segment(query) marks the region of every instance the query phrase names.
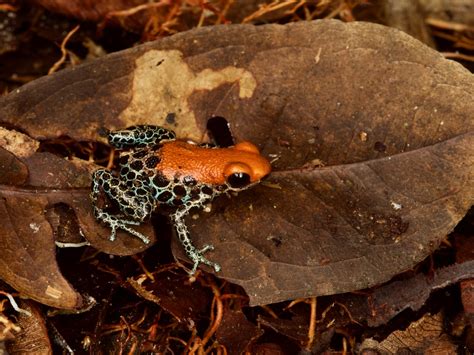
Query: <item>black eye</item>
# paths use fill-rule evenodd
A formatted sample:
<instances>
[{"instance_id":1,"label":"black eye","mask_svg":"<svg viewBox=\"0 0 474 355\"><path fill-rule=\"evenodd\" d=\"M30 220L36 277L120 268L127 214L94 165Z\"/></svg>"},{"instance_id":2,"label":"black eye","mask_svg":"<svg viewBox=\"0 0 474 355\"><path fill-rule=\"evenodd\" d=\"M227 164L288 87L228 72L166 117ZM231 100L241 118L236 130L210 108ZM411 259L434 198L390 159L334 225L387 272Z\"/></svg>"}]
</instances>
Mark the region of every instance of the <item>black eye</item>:
<instances>
[{"instance_id":1,"label":"black eye","mask_svg":"<svg viewBox=\"0 0 474 355\"><path fill-rule=\"evenodd\" d=\"M250 177L248 174L244 173L232 173L227 179L228 184L233 188L242 188L250 184Z\"/></svg>"}]
</instances>

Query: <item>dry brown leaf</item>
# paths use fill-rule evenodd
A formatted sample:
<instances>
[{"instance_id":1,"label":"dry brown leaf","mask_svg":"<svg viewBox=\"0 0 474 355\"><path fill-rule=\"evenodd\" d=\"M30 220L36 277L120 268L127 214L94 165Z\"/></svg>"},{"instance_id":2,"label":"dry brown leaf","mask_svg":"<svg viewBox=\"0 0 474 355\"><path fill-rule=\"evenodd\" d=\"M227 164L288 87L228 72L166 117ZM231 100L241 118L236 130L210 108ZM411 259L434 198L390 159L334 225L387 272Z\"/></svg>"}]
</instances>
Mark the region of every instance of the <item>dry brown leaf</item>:
<instances>
[{"instance_id":1,"label":"dry brown leaf","mask_svg":"<svg viewBox=\"0 0 474 355\"><path fill-rule=\"evenodd\" d=\"M33 149L28 150L25 137L17 132L4 130L0 144L0 164L8 169L1 177L4 185L0 186L0 255L0 278L26 296L53 307L70 309L80 307L82 301L80 296L63 277L56 262L55 255L56 251L55 240L60 233L52 228L63 228L53 221L49 211L56 208L63 209L69 205L75 212L82 231L87 235L91 244L102 250L119 255L126 255L136 253L147 248L140 242L122 234L117 242L108 241L109 229L98 224L93 216L89 198L90 172L96 166L78 161L69 161L47 153L35 153ZM152 234L150 225L144 225L146 232ZM78 236L65 236L66 238Z\"/></svg>"},{"instance_id":2,"label":"dry brown leaf","mask_svg":"<svg viewBox=\"0 0 474 355\"><path fill-rule=\"evenodd\" d=\"M52 354L52 349L45 322L44 316L39 307L36 303L27 300L20 303L20 308L29 313L30 314L22 313L18 314L18 325L21 329L20 333L16 335L14 339L6 341L6 347L9 354L25 354L29 353L44 354Z\"/></svg>"},{"instance_id":3,"label":"dry brown leaf","mask_svg":"<svg viewBox=\"0 0 474 355\"><path fill-rule=\"evenodd\" d=\"M223 318L216 333L216 340L226 348L228 354L241 354L248 350L252 343L263 334L263 330L253 323L249 321L241 309L233 310L226 307L224 310Z\"/></svg>"},{"instance_id":4,"label":"dry brown leaf","mask_svg":"<svg viewBox=\"0 0 474 355\"><path fill-rule=\"evenodd\" d=\"M211 301L211 293L197 283L189 283L186 274L178 278L174 272L164 272L153 273L153 280L148 279L142 275L134 279L128 279L129 284L136 290L138 295L150 301L158 304L165 310L176 318L180 322L190 319L202 318L208 311L208 306Z\"/></svg>"},{"instance_id":5,"label":"dry brown leaf","mask_svg":"<svg viewBox=\"0 0 474 355\"><path fill-rule=\"evenodd\" d=\"M393 332L386 339L379 343L370 338L362 344L361 349L375 349L379 351L383 354L394 354L407 352L410 353L417 353L431 355L440 354L453 355L458 354L457 350L458 348L444 331L443 316L439 313L434 315L426 314L417 321L411 323L407 329Z\"/></svg>"},{"instance_id":6,"label":"dry brown leaf","mask_svg":"<svg viewBox=\"0 0 474 355\"><path fill-rule=\"evenodd\" d=\"M237 140L249 140L259 145L265 155L278 156L268 187L263 185L229 200L221 197L214 205L213 212L188 220L193 238L198 246L211 243L217 248L208 257L223 265L222 276L243 286L250 296L252 304L264 304L299 297L338 293L369 287L387 280L397 273L409 269L432 252L465 214L473 200L473 153L474 79L466 70L399 31L367 23L344 24L336 21L317 21L280 26L230 26L199 29L121 52L28 84L0 100L0 118L36 138L66 135L79 140L96 139L99 126L114 129L142 123L162 125L177 131L178 136L204 141L206 120L213 115L226 117ZM170 112L176 115L175 123L165 120ZM325 166L321 168L313 163L316 159Z\"/></svg>"},{"instance_id":7,"label":"dry brown leaf","mask_svg":"<svg viewBox=\"0 0 474 355\"><path fill-rule=\"evenodd\" d=\"M341 304L351 305L352 313L352 317L361 322L366 323L370 327L382 326L407 309L414 311L420 310L430 296L434 291L442 289L459 282L462 287L464 280L468 280L474 277L474 262L473 260L458 264L435 270L429 276L419 273L414 276L390 282L382 286L359 293L351 293L335 296L335 299Z\"/></svg>"}]
</instances>

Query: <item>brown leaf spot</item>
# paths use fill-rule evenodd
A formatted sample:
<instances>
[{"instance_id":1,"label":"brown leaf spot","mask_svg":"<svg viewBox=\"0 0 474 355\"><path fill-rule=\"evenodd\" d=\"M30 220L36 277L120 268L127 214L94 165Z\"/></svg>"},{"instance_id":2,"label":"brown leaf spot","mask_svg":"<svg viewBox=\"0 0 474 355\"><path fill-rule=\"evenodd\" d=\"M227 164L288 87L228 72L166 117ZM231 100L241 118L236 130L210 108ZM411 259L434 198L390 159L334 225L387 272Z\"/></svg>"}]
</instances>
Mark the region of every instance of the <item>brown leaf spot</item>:
<instances>
[{"instance_id":1,"label":"brown leaf spot","mask_svg":"<svg viewBox=\"0 0 474 355\"><path fill-rule=\"evenodd\" d=\"M169 127L167 119L170 112L176 114L176 119L179 123L180 134L185 137L197 140L201 139L194 112L189 106L187 101L189 96L194 92L200 90L210 91L224 84L235 83L239 85L239 97L248 99L252 96L257 84L251 73L243 68L228 66L220 70L206 69L198 73L194 72L183 58L182 52L175 50L150 50L135 60L136 68L134 74L132 99L129 105L121 114L121 118L130 125L140 122L145 116L149 123ZM160 66L153 65L157 62L161 62Z\"/></svg>"}]
</instances>

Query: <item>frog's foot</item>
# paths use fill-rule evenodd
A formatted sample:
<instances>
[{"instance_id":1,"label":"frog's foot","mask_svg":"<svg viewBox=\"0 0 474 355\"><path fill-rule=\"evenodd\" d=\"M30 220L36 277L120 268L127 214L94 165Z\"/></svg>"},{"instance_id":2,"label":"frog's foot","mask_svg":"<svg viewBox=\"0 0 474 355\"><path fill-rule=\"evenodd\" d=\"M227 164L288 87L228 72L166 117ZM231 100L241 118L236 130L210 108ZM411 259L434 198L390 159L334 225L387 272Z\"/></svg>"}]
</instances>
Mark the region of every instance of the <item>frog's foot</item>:
<instances>
[{"instance_id":1,"label":"frog's foot","mask_svg":"<svg viewBox=\"0 0 474 355\"><path fill-rule=\"evenodd\" d=\"M219 264L212 261L204 257L204 253L208 252L209 251L214 250L214 246L210 245L206 245L200 250L196 250L198 249L191 250L187 249L186 252L188 256L194 263L192 270L188 272L190 275L194 275L199 265L199 264L203 264L208 265L213 268L215 272L217 272L221 271L221 267Z\"/></svg>"},{"instance_id":2,"label":"frog's foot","mask_svg":"<svg viewBox=\"0 0 474 355\"><path fill-rule=\"evenodd\" d=\"M141 240L146 244L150 244L150 239L144 235L129 227L129 225L139 225L141 222L133 220L127 220L119 218L116 216L111 215L101 210L96 210L96 217L103 222L108 225L111 229L111 234L109 238L110 241L114 241L116 238L116 231L119 229L126 231Z\"/></svg>"},{"instance_id":3,"label":"frog's foot","mask_svg":"<svg viewBox=\"0 0 474 355\"><path fill-rule=\"evenodd\" d=\"M214 250L214 247L211 245L205 245L201 250L197 250L197 249L190 251L186 250L189 257L194 263L192 270L189 273L190 275L194 275L200 263L213 267L216 273L221 270L221 266L217 263L211 261L204 257L205 252Z\"/></svg>"},{"instance_id":4,"label":"frog's foot","mask_svg":"<svg viewBox=\"0 0 474 355\"><path fill-rule=\"evenodd\" d=\"M191 260L193 263L193 267L189 274L192 275L195 273L200 263L210 266L217 272L221 271L221 266L216 263L211 261L204 257L204 253L205 253L214 249L213 245L206 245L200 250L195 247L190 239L189 234L187 227L184 222L183 218L187 211L188 210L178 210L175 214L171 215L171 217L175 225L177 234L179 239L185 250L186 254Z\"/></svg>"}]
</instances>

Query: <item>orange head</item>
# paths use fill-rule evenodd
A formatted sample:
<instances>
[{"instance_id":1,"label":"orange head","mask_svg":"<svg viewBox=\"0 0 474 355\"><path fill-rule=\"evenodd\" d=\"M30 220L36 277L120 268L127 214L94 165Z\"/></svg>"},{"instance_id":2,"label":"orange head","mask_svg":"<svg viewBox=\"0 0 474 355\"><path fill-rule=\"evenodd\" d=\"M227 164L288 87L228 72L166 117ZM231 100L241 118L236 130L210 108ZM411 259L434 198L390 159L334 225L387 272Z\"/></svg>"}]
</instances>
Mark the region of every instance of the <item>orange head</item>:
<instances>
[{"instance_id":1,"label":"orange head","mask_svg":"<svg viewBox=\"0 0 474 355\"><path fill-rule=\"evenodd\" d=\"M221 185L226 184L235 190L243 189L255 183L259 182L262 178L270 173L271 167L267 159L262 156L256 146L249 142L242 142L227 148L206 148L185 142L181 141L171 141L165 143L160 150L160 155L161 161L156 168L160 170L168 179L173 179L176 175L183 176L191 176L199 182L211 185Z\"/></svg>"},{"instance_id":2,"label":"orange head","mask_svg":"<svg viewBox=\"0 0 474 355\"><path fill-rule=\"evenodd\" d=\"M260 181L264 177L270 173L271 167L269 163L260 153L257 147L250 142L244 141L228 149L229 157L233 156L228 161L224 168L223 173L226 181L231 188L244 188L252 184Z\"/></svg>"}]
</instances>

